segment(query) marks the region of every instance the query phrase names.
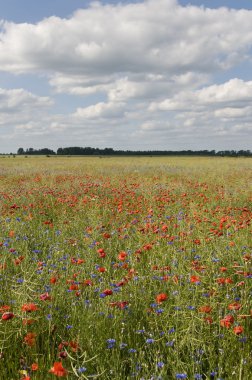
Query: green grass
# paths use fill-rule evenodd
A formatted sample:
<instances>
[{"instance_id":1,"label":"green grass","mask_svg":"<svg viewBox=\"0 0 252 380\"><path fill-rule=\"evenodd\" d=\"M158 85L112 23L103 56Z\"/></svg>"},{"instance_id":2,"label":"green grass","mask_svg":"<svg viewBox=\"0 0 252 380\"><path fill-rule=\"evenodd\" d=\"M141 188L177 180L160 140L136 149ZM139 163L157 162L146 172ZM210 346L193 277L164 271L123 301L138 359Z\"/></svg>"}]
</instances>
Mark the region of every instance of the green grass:
<instances>
[{"instance_id":1,"label":"green grass","mask_svg":"<svg viewBox=\"0 0 252 380\"><path fill-rule=\"evenodd\" d=\"M57 378L55 374L49 372L55 362L61 362L67 373L65 379L172 379L181 378L250 380L252 371L251 356L252 352L251 335L252 328L251 281L252 274L251 261L251 183L252 163L251 159L168 157L117 157L102 159L95 157L16 157L1 159L0 164L1 237L0 258L0 301L1 315L11 311L15 317L0 322L0 378L17 380L27 378L38 380ZM22 311L22 305L34 303L38 310L28 312ZM163 302L158 304L156 296L164 292L168 298ZM232 316L232 322L228 329L223 321L227 315ZM122 251L127 253L125 261L121 261L118 256ZM238 325L244 329L241 334L234 333ZM211 308L210 313L203 312L205 305ZM33 363L38 363L38 370L32 370ZM111 295L104 295L108 289L113 291ZM30 340L28 333L36 334Z\"/></svg>"}]
</instances>

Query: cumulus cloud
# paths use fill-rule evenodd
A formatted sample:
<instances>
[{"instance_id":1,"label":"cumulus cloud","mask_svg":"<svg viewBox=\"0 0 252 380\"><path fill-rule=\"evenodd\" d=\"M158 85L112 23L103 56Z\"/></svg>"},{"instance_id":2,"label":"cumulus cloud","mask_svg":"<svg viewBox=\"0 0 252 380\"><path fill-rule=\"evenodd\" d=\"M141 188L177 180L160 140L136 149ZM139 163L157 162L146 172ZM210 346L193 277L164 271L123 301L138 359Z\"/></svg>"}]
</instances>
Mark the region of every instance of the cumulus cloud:
<instances>
[{"instance_id":1,"label":"cumulus cloud","mask_svg":"<svg viewBox=\"0 0 252 380\"><path fill-rule=\"evenodd\" d=\"M107 103L101 102L84 108L78 108L73 116L75 116L79 119L110 119L115 117L119 117L122 115L124 103Z\"/></svg>"},{"instance_id":2,"label":"cumulus cloud","mask_svg":"<svg viewBox=\"0 0 252 380\"><path fill-rule=\"evenodd\" d=\"M0 88L0 113L4 113L23 112L28 109L43 109L53 105L53 101L48 97L40 97L36 95L22 89L4 89Z\"/></svg>"},{"instance_id":3,"label":"cumulus cloud","mask_svg":"<svg viewBox=\"0 0 252 380\"><path fill-rule=\"evenodd\" d=\"M0 126L8 127L24 122L24 123L28 122L33 119L43 116L47 113L49 108L53 105L53 101L48 97L40 97L36 95L22 89L4 89L0 88Z\"/></svg>"},{"instance_id":4,"label":"cumulus cloud","mask_svg":"<svg viewBox=\"0 0 252 380\"><path fill-rule=\"evenodd\" d=\"M4 20L0 21L0 70L17 75L33 73L44 76L54 90L54 95L65 93L78 98L78 107L67 115L58 113L50 116L42 113L41 122L36 120L33 110L44 110L53 104L49 97L40 97L22 90L0 90L0 124L23 115L14 132L30 135L35 131L55 136L63 131L67 143L75 136L92 136L103 145L112 139L114 146L129 148L151 146L165 147L166 139L179 145L184 138L184 146L190 141L204 142L199 136L248 136L252 117L251 103L252 91L252 82L231 78L223 83L214 84L216 72L220 75L241 62L248 62L251 58L252 34L252 10L212 9L193 6L181 6L176 0L147 0L133 3L102 4L94 1L88 8L78 10L68 18L48 17L35 24L24 23L18 24ZM92 95L92 104L86 101Z\"/></svg>"},{"instance_id":5,"label":"cumulus cloud","mask_svg":"<svg viewBox=\"0 0 252 380\"><path fill-rule=\"evenodd\" d=\"M2 30L0 36L0 69L17 73L35 71L52 73L56 72L67 75L84 75L111 74L124 72L131 73L143 72L152 73L166 73L168 69L170 73L193 71L212 72L213 70L225 68L236 63L237 59L245 59L252 42L252 12L244 10L230 10L226 8L214 9L207 9L190 6L182 7L176 1L168 0L150 0L134 4L103 5L99 3L94 3L89 8L76 11L69 20L56 17L49 17L35 24L2 22Z\"/></svg>"},{"instance_id":6,"label":"cumulus cloud","mask_svg":"<svg viewBox=\"0 0 252 380\"><path fill-rule=\"evenodd\" d=\"M158 103L152 103L149 108L151 111L158 110L169 111L190 110L199 110L201 113L203 107L220 108L229 108L229 109L242 107L243 108L247 106L247 104L251 102L252 98L252 81L246 82L240 79L234 78L223 84L207 86L195 91L183 91L179 92L173 97L162 101Z\"/></svg>"}]
</instances>

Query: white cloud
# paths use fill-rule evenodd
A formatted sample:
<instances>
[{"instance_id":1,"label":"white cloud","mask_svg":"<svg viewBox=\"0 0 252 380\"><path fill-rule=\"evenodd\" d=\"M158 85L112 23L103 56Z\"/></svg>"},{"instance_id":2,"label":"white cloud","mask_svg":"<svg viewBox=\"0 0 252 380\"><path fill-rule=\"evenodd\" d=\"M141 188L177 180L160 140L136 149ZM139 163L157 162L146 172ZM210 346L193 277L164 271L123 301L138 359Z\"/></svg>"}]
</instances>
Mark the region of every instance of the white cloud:
<instances>
[{"instance_id":1,"label":"white cloud","mask_svg":"<svg viewBox=\"0 0 252 380\"><path fill-rule=\"evenodd\" d=\"M15 123L26 122L32 119L35 119L42 116L46 114L49 108L53 105L53 101L48 97L40 97L22 89L4 89L0 88L0 126L14 125Z\"/></svg>"},{"instance_id":2,"label":"white cloud","mask_svg":"<svg viewBox=\"0 0 252 380\"><path fill-rule=\"evenodd\" d=\"M51 106L54 102L48 97L40 97L33 94L23 89L4 89L0 88L0 113L8 113L12 112L23 111L28 108L43 108Z\"/></svg>"},{"instance_id":3,"label":"white cloud","mask_svg":"<svg viewBox=\"0 0 252 380\"><path fill-rule=\"evenodd\" d=\"M245 81L236 78L222 84L207 86L195 91L183 91L179 92L173 97L162 101L158 103L153 101L149 108L152 111L158 110L169 111L189 110L187 111L196 110L202 112L203 107L208 108L219 108L246 107L252 100L252 81Z\"/></svg>"},{"instance_id":4,"label":"white cloud","mask_svg":"<svg viewBox=\"0 0 252 380\"><path fill-rule=\"evenodd\" d=\"M88 107L82 108L78 108L74 114L73 116L79 119L88 119L86 120L93 119L108 119L122 116L122 115L124 108L124 104L122 103L115 103L111 102L107 103L101 102L94 105Z\"/></svg>"},{"instance_id":5,"label":"white cloud","mask_svg":"<svg viewBox=\"0 0 252 380\"><path fill-rule=\"evenodd\" d=\"M97 4L85 9L76 11L70 19L63 19L56 17L51 17L34 24L16 24L8 22L2 23L2 27L0 47L0 69L17 73L34 71L52 73L58 72L66 75L88 75L143 72L150 73L164 73L168 70L172 73L195 71L209 72L229 66L236 63L237 59L245 59L252 42L252 12L244 10L235 11L222 8L217 10L192 7L183 7L170 0L150 0L142 3L133 4L105 5Z\"/></svg>"},{"instance_id":6,"label":"white cloud","mask_svg":"<svg viewBox=\"0 0 252 380\"><path fill-rule=\"evenodd\" d=\"M105 145L122 147L177 148L172 144L198 144L215 145L222 136L228 136L233 143L243 141L246 145L252 119L252 82L239 79L227 79L223 84L214 84L216 72L220 78L222 73L242 62L251 61L252 31L252 11L223 8L213 9L191 6L184 7L174 0L147 0L132 4L103 5L98 2L91 4L89 8L78 10L69 18L49 17L35 24L25 23L21 24L5 21L0 21L0 70L16 75L34 73L48 80L55 94L66 93L78 98L78 106L68 114L47 114L47 107L53 106L50 97L41 97L24 90L0 90L0 124L10 126L15 136L45 136L50 135L50 139L64 139L66 145L82 136L91 146L93 141ZM84 102L80 106L81 96Z\"/></svg>"}]
</instances>

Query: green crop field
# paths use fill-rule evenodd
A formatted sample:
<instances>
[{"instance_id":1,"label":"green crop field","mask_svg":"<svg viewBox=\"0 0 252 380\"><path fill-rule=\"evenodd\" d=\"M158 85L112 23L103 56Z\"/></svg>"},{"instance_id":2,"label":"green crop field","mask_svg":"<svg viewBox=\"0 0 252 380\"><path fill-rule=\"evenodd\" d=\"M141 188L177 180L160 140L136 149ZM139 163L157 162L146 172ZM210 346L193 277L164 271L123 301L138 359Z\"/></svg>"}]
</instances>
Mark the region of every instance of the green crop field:
<instances>
[{"instance_id":1,"label":"green crop field","mask_svg":"<svg viewBox=\"0 0 252 380\"><path fill-rule=\"evenodd\" d=\"M248 158L152 157L29 157L0 157L0 194L1 220L0 243L0 371L2 380L48 380L62 377L67 379L164 380L181 379L250 380L252 372L252 232L252 160Z\"/></svg>"}]
</instances>

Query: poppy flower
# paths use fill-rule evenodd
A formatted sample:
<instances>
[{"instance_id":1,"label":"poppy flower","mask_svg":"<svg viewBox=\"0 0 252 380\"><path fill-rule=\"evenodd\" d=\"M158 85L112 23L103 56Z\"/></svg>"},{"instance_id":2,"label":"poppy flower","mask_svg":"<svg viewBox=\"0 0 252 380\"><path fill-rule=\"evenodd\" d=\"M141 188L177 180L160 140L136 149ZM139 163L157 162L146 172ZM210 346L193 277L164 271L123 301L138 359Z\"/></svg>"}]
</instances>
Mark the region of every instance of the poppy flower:
<instances>
[{"instance_id":1,"label":"poppy flower","mask_svg":"<svg viewBox=\"0 0 252 380\"><path fill-rule=\"evenodd\" d=\"M54 362L54 363L53 367L48 371L56 376L61 377L67 376L68 372L64 367L63 367L61 362Z\"/></svg>"},{"instance_id":2,"label":"poppy flower","mask_svg":"<svg viewBox=\"0 0 252 380\"><path fill-rule=\"evenodd\" d=\"M213 323L213 319L210 317L205 317L204 320L207 324L212 324Z\"/></svg>"},{"instance_id":3,"label":"poppy flower","mask_svg":"<svg viewBox=\"0 0 252 380\"><path fill-rule=\"evenodd\" d=\"M51 297L48 292L41 294L39 298L41 298L39 299L43 301L50 300L51 300Z\"/></svg>"},{"instance_id":4,"label":"poppy flower","mask_svg":"<svg viewBox=\"0 0 252 380\"><path fill-rule=\"evenodd\" d=\"M113 293L114 292L110 289L105 289L103 292L104 295L109 296L107 295L112 295Z\"/></svg>"},{"instance_id":5,"label":"poppy flower","mask_svg":"<svg viewBox=\"0 0 252 380\"><path fill-rule=\"evenodd\" d=\"M190 282L193 283L197 283L195 284L200 283L200 277L198 276L193 275L192 277L191 275Z\"/></svg>"},{"instance_id":6,"label":"poppy flower","mask_svg":"<svg viewBox=\"0 0 252 380\"><path fill-rule=\"evenodd\" d=\"M65 351L61 351L59 354L59 358L64 359L67 357L67 352Z\"/></svg>"},{"instance_id":7,"label":"poppy flower","mask_svg":"<svg viewBox=\"0 0 252 380\"><path fill-rule=\"evenodd\" d=\"M127 253L123 251L121 251L118 255L118 260L123 261L127 258Z\"/></svg>"},{"instance_id":8,"label":"poppy flower","mask_svg":"<svg viewBox=\"0 0 252 380\"><path fill-rule=\"evenodd\" d=\"M24 343L26 343L29 347L30 345L30 347L35 345L36 335L35 333L31 332L29 332L29 334L28 332L24 338Z\"/></svg>"},{"instance_id":9,"label":"poppy flower","mask_svg":"<svg viewBox=\"0 0 252 380\"><path fill-rule=\"evenodd\" d=\"M198 245L202 244L201 243L200 239L196 239L192 242L195 244Z\"/></svg>"},{"instance_id":10,"label":"poppy flower","mask_svg":"<svg viewBox=\"0 0 252 380\"><path fill-rule=\"evenodd\" d=\"M14 314L11 312L7 312L3 313L3 314L1 318L3 320L9 320L13 318L14 318Z\"/></svg>"},{"instance_id":11,"label":"poppy flower","mask_svg":"<svg viewBox=\"0 0 252 380\"><path fill-rule=\"evenodd\" d=\"M23 319L22 323L24 326L33 324L35 321L34 319Z\"/></svg>"},{"instance_id":12,"label":"poppy flower","mask_svg":"<svg viewBox=\"0 0 252 380\"><path fill-rule=\"evenodd\" d=\"M234 322L234 317L232 315L229 315L225 316L222 320L221 318L220 323L221 327L223 327L230 328L231 326Z\"/></svg>"},{"instance_id":13,"label":"poppy flower","mask_svg":"<svg viewBox=\"0 0 252 380\"><path fill-rule=\"evenodd\" d=\"M98 253L100 258L105 258L106 256L106 254L103 248L101 248L97 250L97 254Z\"/></svg>"},{"instance_id":14,"label":"poppy flower","mask_svg":"<svg viewBox=\"0 0 252 380\"><path fill-rule=\"evenodd\" d=\"M72 351L74 352L78 352L76 351L80 348L79 347L78 343L74 341L70 341L70 344L69 342Z\"/></svg>"},{"instance_id":15,"label":"poppy flower","mask_svg":"<svg viewBox=\"0 0 252 380\"><path fill-rule=\"evenodd\" d=\"M10 310L11 307L8 305L2 305L4 306L0 306L0 314L2 311L2 313Z\"/></svg>"},{"instance_id":16,"label":"poppy flower","mask_svg":"<svg viewBox=\"0 0 252 380\"><path fill-rule=\"evenodd\" d=\"M157 303L161 303L167 300L168 298L167 294L165 293L161 293L157 295L156 298Z\"/></svg>"},{"instance_id":17,"label":"poppy flower","mask_svg":"<svg viewBox=\"0 0 252 380\"><path fill-rule=\"evenodd\" d=\"M229 304L228 309L231 310L239 310L241 308L241 304L237 302L233 302L235 303Z\"/></svg>"},{"instance_id":18,"label":"poppy flower","mask_svg":"<svg viewBox=\"0 0 252 380\"><path fill-rule=\"evenodd\" d=\"M211 313L212 309L213 308L207 305L205 306L203 306L198 309L200 313L201 312L206 313Z\"/></svg>"},{"instance_id":19,"label":"poppy flower","mask_svg":"<svg viewBox=\"0 0 252 380\"><path fill-rule=\"evenodd\" d=\"M68 347L69 346L69 342L67 341L63 341L59 344L58 349L60 352L64 347Z\"/></svg>"},{"instance_id":20,"label":"poppy flower","mask_svg":"<svg viewBox=\"0 0 252 380\"><path fill-rule=\"evenodd\" d=\"M31 366L31 370L33 371L37 371L38 369L39 368L37 363L33 363Z\"/></svg>"},{"instance_id":21,"label":"poppy flower","mask_svg":"<svg viewBox=\"0 0 252 380\"><path fill-rule=\"evenodd\" d=\"M30 312L39 310L36 304L32 303L27 303L29 304L24 304L21 309L22 311L26 312Z\"/></svg>"},{"instance_id":22,"label":"poppy flower","mask_svg":"<svg viewBox=\"0 0 252 380\"><path fill-rule=\"evenodd\" d=\"M98 270L98 272L102 273L106 272L106 268L104 267L100 267L96 270Z\"/></svg>"},{"instance_id":23,"label":"poppy flower","mask_svg":"<svg viewBox=\"0 0 252 380\"><path fill-rule=\"evenodd\" d=\"M242 326L236 326L233 328L233 332L237 335L238 335L242 334L244 330Z\"/></svg>"}]
</instances>

